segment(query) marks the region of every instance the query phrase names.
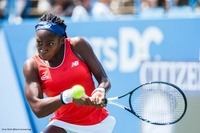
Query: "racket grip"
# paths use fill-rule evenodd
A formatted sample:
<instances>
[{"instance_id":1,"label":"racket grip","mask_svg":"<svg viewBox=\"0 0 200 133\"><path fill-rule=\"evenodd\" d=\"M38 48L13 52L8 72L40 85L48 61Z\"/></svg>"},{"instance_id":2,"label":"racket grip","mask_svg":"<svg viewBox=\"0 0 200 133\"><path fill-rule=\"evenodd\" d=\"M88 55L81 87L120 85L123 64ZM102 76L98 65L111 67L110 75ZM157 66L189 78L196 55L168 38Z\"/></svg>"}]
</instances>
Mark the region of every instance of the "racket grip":
<instances>
[{"instance_id":1,"label":"racket grip","mask_svg":"<svg viewBox=\"0 0 200 133\"><path fill-rule=\"evenodd\" d=\"M105 98L104 103L105 104L109 103L108 102L107 98Z\"/></svg>"}]
</instances>

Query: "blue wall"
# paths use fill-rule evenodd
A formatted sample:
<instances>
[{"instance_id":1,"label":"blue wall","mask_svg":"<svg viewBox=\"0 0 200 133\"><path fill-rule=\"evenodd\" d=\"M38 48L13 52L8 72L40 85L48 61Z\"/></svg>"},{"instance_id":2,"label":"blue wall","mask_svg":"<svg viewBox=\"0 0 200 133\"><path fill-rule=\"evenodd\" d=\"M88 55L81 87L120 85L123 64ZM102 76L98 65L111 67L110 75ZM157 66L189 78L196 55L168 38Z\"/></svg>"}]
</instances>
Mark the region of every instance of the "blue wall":
<instances>
[{"instance_id":1,"label":"blue wall","mask_svg":"<svg viewBox=\"0 0 200 133\"><path fill-rule=\"evenodd\" d=\"M93 20L86 22L73 22L69 19L65 18L65 22L68 26L67 31L69 37L78 36L82 36L90 42L95 52L105 69L112 83L112 88L107 97L117 96L123 94L141 84L146 82L160 80L170 82L180 86L187 95L190 96L194 94L199 96L200 88L200 45L199 37L200 33L200 18L196 17L192 18L180 18L140 19L133 17L128 17L107 21L97 21ZM28 19L23 21L23 23L19 25L10 24L5 21L2 22L3 26L0 30L3 31L6 42L15 72L15 75L18 81L19 87L19 91L23 96L23 88L24 80L22 70L24 61L36 52L34 41L34 37L35 33L34 29L37 19ZM121 109L112 105L108 105L107 107L111 114L116 118L117 123L113 133L119 133L123 132L128 133L132 133L145 132L141 130L141 121L135 117ZM24 104L32 131L37 132L43 130L48 123L48 118L39 119L34 116L24 98L20 101ZM180 126L167 127L172 132L176 131L178 127L183 128L185 125L184 119ZM165 128L155 126L158 130L162 130ZM125 105L127 99L120 101ZM199 132L200 130L198 127L196 127Z\"/></svg>"}]
</instances>

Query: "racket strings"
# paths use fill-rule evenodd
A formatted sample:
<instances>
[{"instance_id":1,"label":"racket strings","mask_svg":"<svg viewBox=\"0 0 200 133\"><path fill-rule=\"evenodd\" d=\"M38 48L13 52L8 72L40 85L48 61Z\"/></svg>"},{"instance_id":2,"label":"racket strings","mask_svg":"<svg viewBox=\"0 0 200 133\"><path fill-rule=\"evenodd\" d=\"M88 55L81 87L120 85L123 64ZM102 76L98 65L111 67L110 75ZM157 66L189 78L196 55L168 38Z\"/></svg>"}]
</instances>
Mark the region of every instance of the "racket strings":
<instances>
[{"instance_id":1,"label":"racket strings","mask_svg":"<svg viewBox=\"0 0 200 133\"><path fill-rule=\"evenodd\" d=\"M143 120L152 122L153 123L161 124L166 123L172 123L179 119L182 114L183 114L185 106L184 100L182 94L176 89L172 86L161 84L155 83L157 84L151 84L145 85L138 89L132 94L131 99L131 104L132 108L138 117L141 117Z\"/></svg>"}]
</instances>

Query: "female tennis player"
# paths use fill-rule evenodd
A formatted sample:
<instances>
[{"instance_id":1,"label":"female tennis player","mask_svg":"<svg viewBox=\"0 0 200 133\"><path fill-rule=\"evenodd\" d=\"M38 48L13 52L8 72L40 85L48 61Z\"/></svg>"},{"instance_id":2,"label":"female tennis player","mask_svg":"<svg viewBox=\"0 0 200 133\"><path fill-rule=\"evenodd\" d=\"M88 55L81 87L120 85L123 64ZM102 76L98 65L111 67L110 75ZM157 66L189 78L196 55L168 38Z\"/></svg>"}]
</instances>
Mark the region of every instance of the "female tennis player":
<instances>
[{"instance_id":1,"label":"female tennis player","mask_svg":"<svg viewBox=\"0 0 200 133\"><path fill-rule=\"evenodd\" d=\"M54 113L54 117L50 118L50 122L42 133L111 133L115 124L115 120L104 107L106 106L104 103L105 98L111 86L110 82L102 66L95 55L90 45L87 41L80 37L69 38L66 34L66 26L63 20L57 16L52 14L44 14L36 25L35 27L36 35L36 46L38 53L24 63L23 71L25 79L25 92L26 98L32 110L38 118L42 118ZM71 95L71 88L76 84L82 85L85 89L85 95L80 99L74 99ZM98 87L96 89L92 76L93 74L98 83ZM44 93L47 97L42 97Z\"/></svg>"}]
</instances>

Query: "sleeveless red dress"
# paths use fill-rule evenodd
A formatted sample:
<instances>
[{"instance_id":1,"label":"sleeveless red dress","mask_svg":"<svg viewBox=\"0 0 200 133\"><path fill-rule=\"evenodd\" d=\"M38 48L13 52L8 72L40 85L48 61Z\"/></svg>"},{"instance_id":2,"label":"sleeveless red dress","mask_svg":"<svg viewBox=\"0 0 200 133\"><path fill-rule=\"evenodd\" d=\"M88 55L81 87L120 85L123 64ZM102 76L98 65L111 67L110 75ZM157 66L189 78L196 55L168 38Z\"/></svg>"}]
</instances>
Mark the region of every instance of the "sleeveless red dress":
<instances>
[{"instance_id":1,"label":"sleeveless red dress","mask_svg":"<svg viewBox=\"0 0 200 133\"><path fill-rule=\"evenodd\" d=\"M58 67L53 67L53 68L48 66L42 61L38 55L34 55L33 57L37 63L38 65L39 74L42 86L42 90L44 94L48 97L52 97L55 96L60 95L60 93L67 89L71 88L73 85L78 84L82 85L85 89L87 95L90 96L92 92L95 88L94 82L92 78L92 75L86 64L74 55L71 49L70 44L71 46L69 39L67 38L65 42L65 52L64 56L63 61ZM108 115L108 111L104 108L95 108L91 106L78 106L73 103L69 103L60 107L59 109L54 112L54 115L50 120L56 119L59 120L73 124L82 125L91 125L96 124L100 122L105 119Z\"/></svg>"}]
</instances>

